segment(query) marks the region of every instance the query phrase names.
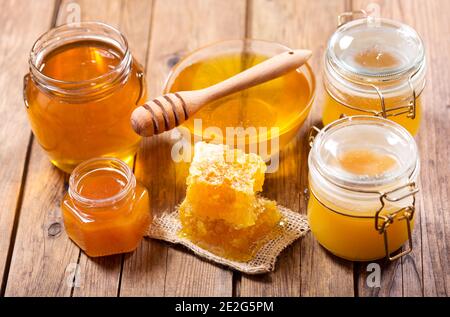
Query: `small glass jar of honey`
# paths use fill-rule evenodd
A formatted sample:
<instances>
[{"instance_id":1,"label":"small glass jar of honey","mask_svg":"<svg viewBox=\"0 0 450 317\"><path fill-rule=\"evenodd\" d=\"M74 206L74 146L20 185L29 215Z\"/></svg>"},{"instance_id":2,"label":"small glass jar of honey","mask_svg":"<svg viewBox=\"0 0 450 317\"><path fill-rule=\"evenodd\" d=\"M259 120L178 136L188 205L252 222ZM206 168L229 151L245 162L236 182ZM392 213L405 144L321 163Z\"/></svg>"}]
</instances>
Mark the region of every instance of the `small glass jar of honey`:
<instances>
[{"instance_id":1,"label":"small glass jar of honey","mask_svg":"<svg viewBox=\"0 0 450 317\"><path fill-rule=\"evenodd\" d=\"M349 22L340 26L330 39L326 49L324 65L324 83L326 94L323 112L323 120L324 126L343 116L360 115L372 115L390 119L400 124L408 130L411 134L415 135L419 127L421 114L421 94L425 85L426 58L423 43L416 31L407 25L395 21L379 18L368 17Z\"/></svg>"},{"instance_id":2,"label":"small glass jar of honey","mask_svg":"<svg viewBox=\"0 0 450 317\"><path fill-rule=\"evenodd\" d=\"M75 168L70 177L69 184L69 189L62 202L62 210L65 228L68 235L88 256L95 257L109 255L133 251L142 239L151 222L151 217L148 192L136 179L132 171L126 163L115 158L95 158L82 163Z\"/></svg>"},{"instance_id":3,"label":"small glass jar of honey","mask_svg":"<svg viewBox=\"0 0 450 317\"><path fill-rule=\"evenodd\" d=\"M106 156L116 157L131 163L141 138L131 128L129 119L133 110L146 99L146 90L142 68L132 56L125 38L119 31L105 24L94 22L83 22L60 26L42 35L34 44L30 54L29 65L29 72L24 79L24 99L32 129L38 141L47 153L52 163L66 172L71 172L75 166L85 160L95 157Z\"/></svg>"},{"instance_id":4,"label":"small glass jar of honey","mask_svg":"<svg viewBox=\"0 0 450 317\"><path fill-rule=\"evenodd\" d=\"M308 218L312 232L320 244L337 256L354 261L368 261L386 257L393 260L411 251L412 247L411 233L415 215L415 196L420 165L417 147L413 137L406 129L394 122L383 118L370 116L352 116L338 120L323 128L315 137L311 137L312 148L309 155L309 184L310 196L308 206ZM408 240L410 246L402 252L394 253Z\"/></svg>"}]
</instances>

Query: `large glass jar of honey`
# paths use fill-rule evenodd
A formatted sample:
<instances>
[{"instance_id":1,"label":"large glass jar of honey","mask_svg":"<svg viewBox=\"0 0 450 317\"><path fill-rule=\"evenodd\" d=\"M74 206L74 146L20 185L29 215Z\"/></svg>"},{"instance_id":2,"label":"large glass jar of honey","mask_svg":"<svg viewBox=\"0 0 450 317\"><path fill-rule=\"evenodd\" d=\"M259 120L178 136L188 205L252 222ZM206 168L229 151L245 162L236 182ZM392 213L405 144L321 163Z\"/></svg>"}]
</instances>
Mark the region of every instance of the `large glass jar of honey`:
<instances>
[{"instance_id":1,"label":"large glass jar of honey","mask_svg":"<svg viewBox=\"0 0 450 317\"><path fill-rule=\"evenodd\" d=\"M131 162L141 139L132 129L129 122L131 113L146 97L146 92L142 68L132 56L125 38L119 31L105 24L94 22L84 22L65 25L51 30L40 37L32 47L29 62L29 72L24 79L24 98L32 129L38 141L47 153L52 163L66 172L71 172L76 165L83 161L94 157L107 156L117 157L127 162Z\"/></svg>"},{"instance_id":2,"label":"large glass jar of honey","mask_svg":"<svg viewBox=\"0 0 450 317\"><path fill-rule=\"evenodd\" d=\"M337 256L354 261L367 261L386 257L393 260L411 251L412 247L411 233L415 216L415 198L419 169L419 158L416 144L411 134L399 124L383 118L368 116L352 116L338 120L323 128L312 140L312 148L309 155L309 184L310 196L308 206L308 218L312 232L320 244ZM394 253L408 240L410 245L399 253Z\"/></svg>"},{"instance_id":3,"label":"large glass jar of honey","mask_svg":"<svg viewBox=\"0 0 450 317\"><path fill-rule=\"evenodd\" d=\"M425 77L426 63L424 47L422 41L416 31L407 25L394 21L386 19L368 17L349 22L339 27L329 40L325 55L324 68L324 83L326 94L323 112L323 120L324 126L343 116L358 115L373 115L390 119L400 124L414 135L419 128L421 113L421 94L425 85Z\"/></svg>"},{"instance_id":4,"label":"large glass jar of honey","mask_svg":"<svg viewBox=\"0 0 450 317\"><path fill-rule=\"evenodd\" d=\"M309 65L305 64L301 67L273 80L239 92L207 104L198 112L183 124L194 138L217 143L225 143L233 147L240 147L248 152L255 152L251 149L259 148L258 154L266 158L290 141L297 133L309 113L312 106L315 94L315 77ZM174 66L165 84L164 93L180 91L201 89L213 85L249 68L273 56L291 50L287 47L274 42L247 39L243 40L231 40L215 43L197 50L189 54ZM266 153L261 150L263 146L267 146Z\"/></svg>"},{"instance_id":5,"label":"large glass jar of honey","mask_svg":"<svg viewBox=\"0 0 450 317\"><path fill-rule=\"evenodd\" d=\"M69 189L62 202L62 210L65 228L68 235L86 254L93 257L109 255L133 251L142 239L151 222L151 216L148 191L136 179L128 165L122 161L114 158L95 158L86 161L77 166L71 174L69 182Z\"/></svg>"}]
</instances>

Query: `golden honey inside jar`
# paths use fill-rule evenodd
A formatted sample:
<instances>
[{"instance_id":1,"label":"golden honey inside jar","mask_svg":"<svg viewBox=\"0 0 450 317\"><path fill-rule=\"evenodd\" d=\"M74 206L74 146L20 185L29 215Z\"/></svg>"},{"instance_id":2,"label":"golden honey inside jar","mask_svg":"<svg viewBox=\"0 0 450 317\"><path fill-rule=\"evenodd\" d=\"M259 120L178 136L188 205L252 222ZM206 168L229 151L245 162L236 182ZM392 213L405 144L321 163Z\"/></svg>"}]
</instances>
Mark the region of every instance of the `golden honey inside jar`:
<instances>
[{"instance_id":1,"label":"golden honey inside jar","mask_svg":"<svg viewBox=\"0 0 450 317\"><path fill-rule=\"evenodd\" d=\"M62 212L66 231L69 237L88 255L92 257L104 256L133 251L142 239L151 222L151 216L148 192L135 178L131 170L125 162L114 158L96 158L84 162L75 168L70 178L69 189L62 202Z\"/></svg>"},{"instance_id":2,"label":"golden honey inside jar","mask_svg":"<svg viewBox=\"0 0 450 317\"><path fill-rule=\"evenodd\" d=\"M320 244L337 256L354 261L368 261L386 257L394 259L410 251L412 247L411 236L415 214L415 198L419 168L419 161L416 143L410 133L398 124L383 118L367 116L354 116L341 119L323 128L314 139L308 161L310 198L308 205L308 218L312 232ZM410 244L401 253L395 253L408 239Z\"/></svg>"},{"instance_id":3,"label":"golden honey inside jar","mask_svg":"<svg viewBox=\"0 0 450 317\"><path fill-rule=\"evenodd\" d=\"M132 129L129 123L131 113L146 97L142 68L131 55L126 39L115 29L102 23L84 22L71 25L65 25L52 30L40 37L33 46L30 57L30 73L25 77L24 88L24 98L33 131L38 141L47 153L52 163L66 172L71 172L76 165L87 159L104 156L117 157L127 162L131 162L139 144L140 138Z\"/></svg>"},{"instance_id":4,"label":"golden honey inside jar","mask_svg":"<svg viewBox=\"0 0 450 317\"><path fill-rule=\"evenodd\" d=\"M271 81L220 99L205 106L184 124L194 136L207 141L218 141L214 143L239 144L246 145L249 152L248 144L254 145L277 139L279 147L287 144L297 132L309 113L314 98L315 88L315 79L310 67L306 64L300 68ZM254 40L232 40L217 43L195 51L179 62L172 71L166 83L165 92L171 92L200 89L213 85L249 68L273 56L289 50L288 48L276 43ZM227 128L241 128L242 134L227 134Z\"/></svg>"},{"instance_id":5,"label":"golden honey inside jar","mask_svg":"<svg viewBox=\"0 0 450 317\"><path fill-rule=\"evenodd\" d=\"M324 126L344 116L359 115L372 115L387 118L396 122L403 126L413 135L417 133L420 124L421 112L421 94L425 85L425 76L426 66L425 53L422 41L416 31L410 27L395 21L370 17L343 24L333 35L329 41L325 56L324 82L326 93L323 115Z\"/></svg>"}]
</instances>

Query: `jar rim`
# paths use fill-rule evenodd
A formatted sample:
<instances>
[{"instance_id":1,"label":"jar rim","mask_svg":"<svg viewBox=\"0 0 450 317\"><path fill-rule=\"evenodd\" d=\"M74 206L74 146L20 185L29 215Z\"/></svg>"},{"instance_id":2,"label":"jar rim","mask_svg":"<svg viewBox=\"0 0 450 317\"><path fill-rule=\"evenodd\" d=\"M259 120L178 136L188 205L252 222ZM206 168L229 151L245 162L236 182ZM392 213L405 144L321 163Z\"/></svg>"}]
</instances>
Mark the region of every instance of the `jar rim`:
<instances>
[{"instance_id":1,"label":"jar rim","mask_svg":"<svg viewBox=\"0 0 450 317\"><path fill-rule=\"evenodd\" d=\"M40 35L33 45L31 49L28 62L29 64L30 72L39 83L44 83L48 86L51 86L54 90L67 93L72 90L78 91L82 89L88 89L93 87L100 82L111 81L115 81L122 78L121 74L125 74L131 63L131 54L126 37L116 28L103 22L89 21L79 22L67 23L51 29ZM108 42L121 51L122 55L119 63L101 75L89 79L73 81L58 79L44 74L39 67L39 63L46 55L62 45L57 43L62 40L62 35L66 36L63 43L72 43L68 40L75 38L74 42L95 38L97 40L104 42ZM114 35L115 38L109 37L107 41L97 33L101 31ZM66 34L74 31L79 31L85 35L70 36ZM50 50L46 47L51 45ZM56 87L65 87L61 88L56 89ZM47 48L48 52L44 52Z\"/></svg>"},{"instance_id":2,"label":"jar rim","mask_svg":"<svg viewBox=\"0 0 450 317\"><path fill-rule=\"evenodd\" d=\"M402 126L390 120L380 117L364 115L352 116L342 118L331 123L324 127L315 137L308 159L309 168L317 171L327 182L345 189L351 191L374 193L374 189L394 183L406 177L410 179L417 171L419 163L418 150L417 145L412 135ZM327 140L326 138L334 132L340 129L349 129L359 124L361 125L368 124L381 125L405 140L410 147L408 149L410 152L408 156L408 162L403 165L393 173L384 174L379 179L378 177L361 179L355 178L350 178L342 175L329 167L323 158L320 151Z\"/></svg>"},{"instance_id":3,"label":"jar rim","mask_svg":"<svg viewBox=\"0 0 450 317\"><path fill-rule=\"evenodd\" d=\"M71 198L79 203L90 206L107 206L115 203L125 198L136 185L136 179L130 167L123 161L113 157L100 157L98 158L93 158L85 161L76 166L72 172L69 179L69 187L68 192ZM78 191L78 181L90 171L105 167L114 169L125 177L127 181L126 185L117 193L109 197L98 199L87 198Z\"/></svg>"},{"instance_id":4,"label":"jar rim","mask_svg":"<svg viewBox=\"0 0 450 317\"><path fill-rule=\"evenodd\" d=\"M383 18L369 17L354 20L344 24L337 29L331 37L327 45L326 54L326 65L346 80L352 82L361 84L368 83L379 83L383 84L390 83L394 83L399 80L409 78L413 74L418 72L423 66L425 62L425 51L422 39L415 29L406 24L394 20ZM381 71L370 71L364 68L356 69L343 61L342 56L337 55L336 50L343 52L354 42L355 37L345 34L362 27L362 25L369 25L364 30L384 30L387 35L388 31L394 34L400 34L412 42L417 48L416 56L402 66L394 67L392 69ZM370 43L375 43L377 39L371 40ZM343 50L339 47L344 46ZM348 43L340 43L342 42L350 42Z\"/></svg>"}]
</instances>

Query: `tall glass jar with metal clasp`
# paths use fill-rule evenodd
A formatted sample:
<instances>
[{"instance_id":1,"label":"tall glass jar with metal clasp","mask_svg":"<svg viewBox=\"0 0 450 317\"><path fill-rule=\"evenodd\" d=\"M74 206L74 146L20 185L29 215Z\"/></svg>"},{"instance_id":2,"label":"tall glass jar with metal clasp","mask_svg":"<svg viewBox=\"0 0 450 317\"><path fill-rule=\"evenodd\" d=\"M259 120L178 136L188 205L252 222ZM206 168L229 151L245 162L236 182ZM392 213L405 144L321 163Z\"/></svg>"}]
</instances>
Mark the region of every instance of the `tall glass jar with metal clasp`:
<instances>
[{"instance_id":1,"label":"tall glass jar with metal clasp","mask_svg":"<svg viewBox=\"0 0 450 317\"><path fill-rule=\"evenodd\" d=\"M338 120L326 126L314 137L310 137L312 148L308 158L310 196L308 206L308 218L312 232L320 244L337 256L354 261L369 261L385 257L394 260L411 251L413 246L411 236L416 212L415 207L415 196L418 191L417 184L420 166L417 146L411 134L399 124L383 118L370 116L353 116ZM401 252L395 253L407 240L409 245Z\"/></svg>"},{"instance_id":2,"label":"tall glass jar with metal clasp","mask_svg":"<svg viewBox=\"0 0 450 317\"><path fill-rule=\"evenodd\" d=\"M364 17L345 23L344 18L353 14L347 12L339 17L339 27L329 40L325 54L324 67L324 85L326 92L323 114L323 120L324 126L344 116L359 115L374 115L392 120L403 126L413 135L417 133L420 123L422 102L421 95L425 86L426 59L424 45L418 33L411 27L396 21L386 19L367 16L362 12Z\"/></svg>"}]
</instances>

